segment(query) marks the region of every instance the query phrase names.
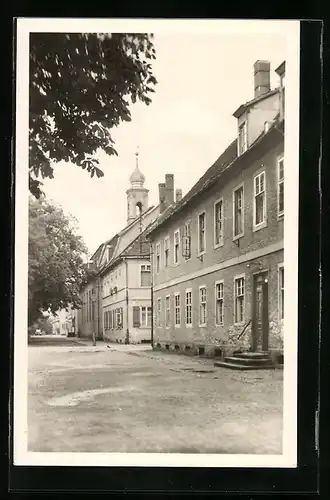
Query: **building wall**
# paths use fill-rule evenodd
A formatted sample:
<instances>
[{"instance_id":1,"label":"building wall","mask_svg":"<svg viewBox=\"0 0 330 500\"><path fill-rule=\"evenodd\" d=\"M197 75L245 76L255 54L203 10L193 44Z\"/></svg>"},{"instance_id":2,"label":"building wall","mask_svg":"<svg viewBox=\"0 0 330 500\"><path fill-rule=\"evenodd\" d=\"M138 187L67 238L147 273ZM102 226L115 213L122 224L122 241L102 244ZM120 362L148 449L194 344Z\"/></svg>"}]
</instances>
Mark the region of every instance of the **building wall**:
<instances>
[{"instance_id":1,"label":"building wall","mask_svg":"<svg viewBox=\"0 0 330 500\"><path fill-rule=\"evenodd\" d=\"M78 317L78 324L76 325L77 335L82 338L92 338L93 331L98 339L102 338L102 318L99 313L100 313L100 302L98 298L98 295L100 292L98 280L96 279L89 282L84 288L80 295L82 302L82 307L79 309L77 317ZM88 305L88 294L94 292L96 296L95 301L92 302L92 311L94 307L94 312L90 311Z\"/></svg>"},{"instance_id":2,"label":"building wall","mask_svg":"<svg viewBox=\"0 0 330 500\"><path fill-rule=\"evenodd\" d=\"M195 205L190 208L188 213L182 214L178 220L174 220L167 228L161 229L154 238L153 245L153 265L154 289L170 280L175 280L190 273L202 272L229 259L238 258L245 254L265 248L271 245L283 247L283 218L279 218L277 212L277 158L283 154L283 142L282 142L230 181L223 188L219 182L213 189L197 198ZM261 229L255 231L253 225L253 196L254 176L262 171L266 171L266 209L267 225ZM233 238L233 190L242 183L244 183L244 235L240 238L238 247ZM187 221L191 221L191 258L185 261L180 250L180 263L175 266L173 257L174 233L178 228L183 235L184 226ZM223 245L215 248L214 237L214 202L222 197L224 202L224 230ZM201 260L198 256L198 214L204 211L206 212L206 250ZM168 267L164 268L164 239L167 235L170 239L170 259ZM156 260L155 256L157 242L161 248L161 258L160 273L156 273Z\"/></svg>"},{"instance_id":3,"label":"building wall","mask_svg":"<svg viewBox=\"0 0 330 500\"><path fill-rule=\"evenodd\" d=\"M191 347L193 353L200 346L205 347L205 353L214 354L214 349L218 347L226 354L231 354L234 350L249 349L252 341L250 324L239 342L238 338L244 327L252 317L252 301L253 279L254 273L268 271L269 301L269 351L281 352L283 348L283 321L279 316L279 288L278 267L284 261L283 249L260 258L251 260L246 263L237 264L221 270L193 279L189 279L176 285L164 288L155 292L154 297L155 324L154 333L154 344L160 344L162 348L166 348L167 343L172 350L178 344L181 350L187 345ZM244 321L235 324L234 309L234 279L238 276L245 276L245 294ZM218 280L224 282L224 321L222 326L216 325L216 316L215 309L216 305L215 284ZM199 326L199 286L207 286L207 319L206 326ZM192 326L185 325L185 290L192 290ZM179 293L181 300L181 324L178 328L174 323L174 295ZM165 327L165 295L170 295L170 327ZM157 326L156 316L157 312L157 301L161 297L161 325Z\"/></svg>"},{"instance_id":4,"label":"building wall","mask_svg":"<svg viewBox=\"0 0 330 500\"><path fill-rule=\"evenodd\" d=\"M253 274L258 271L269 270L269 350L274 351L282 351L282 322L279 318L278 299L278 265L283 263L283 217L278 216L277 165L278 158L283 155L283 141L266 153L260 156L247 168L223 186L219 183L211 190L197 198L196 203L176 220L170 219L167 228L160 228L154 237L153 246L154 316L156 318L157 298L162 297L162 312L161 327L155 326L154 343L172 348L189 344L196 350L198 344L202 344L210 352L214 351L214 346L220 346L223 351L229 352L243 347L249 348L251 344L251 326L248 327L240 342L236 343L238 336L252 315L252 296ZM256 230L253 223L254 176L265 171L266 199L266 224L260 229ZM184 293L185 289L192 289L193 297L193 314L195 318L191 327L182 326L174 327L173 294L181 292L181 317L183 315ZM233 235L233 190L243 182L244 188L244 235L235 243ZM176 266L173 259L174 233L178 228L182 236L184 224L191 220L191 258L186 262L180 253L180 262ZM234 325L234 276L245 274L245 317L241 324ZM214 203L222 197L224 205L224 231L223 244L216 248L214 240ZM224 297L225 317L223 327L215 326L215 283L219 280L224 280ZM208 315L206 327L199 327L197 319L199 310L199 289L200 285L206 285L208 292ZM198 213L206 212L206 251L202 256L198 256ZM171 298L171 326L165 329L165 297L168 293ZM164 268L164 240L165 236L170 236L170 265ZM155 251L157 242L161 244L161 260L160 271L157 275Z\"/></svg>"},{"instance_id":5,"label":"building wall","mask_svg":"<svg viewBox=\"0 0 330 500\"><path fill-rule=\"evenodd\" d=\"M139 328L134 327L133 318L133 307L146 307L151 306L151 291L150 287L141 287L140 274L141 264L151 264L147 259L129 258L125 262L121 262L104 277L104 282L108 281L110 275L117 276L116 282L118 285L117 293L113 295L107 295L103 297L103 335L105 340L115 342L126 343L124 342L134 343L149 342L151 339L151 327L140 326ZM120 327L106 328L105 320L105 314L118 308L122 308L122 324ZM128 286L126 288L126 278Z\"/></svg>"}]
</instances>

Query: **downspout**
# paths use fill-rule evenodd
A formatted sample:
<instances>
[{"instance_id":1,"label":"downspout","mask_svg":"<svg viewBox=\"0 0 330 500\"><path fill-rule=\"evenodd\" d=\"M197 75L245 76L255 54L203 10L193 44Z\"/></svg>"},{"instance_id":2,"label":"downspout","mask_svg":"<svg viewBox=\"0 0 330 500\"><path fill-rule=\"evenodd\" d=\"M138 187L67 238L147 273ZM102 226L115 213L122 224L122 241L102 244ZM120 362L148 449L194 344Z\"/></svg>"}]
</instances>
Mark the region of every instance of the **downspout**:
<instances>
[{"instance_id":1,"label":"downspout","mask_svg":"<svg viewBox=\"0 0 330 500\"><path fill-rule=\"evenodd\" d=\"M151 273L151 343L153 350L154 348L154 309L153 304L154 306L153 295L153 265L152 254L153 256L152 250L152 246L150 243L150 253Z\"/></svg>"},{"instance_id":2,"label":"downspout","mask_svg":"<svg viewBox=\"0 0 330 500\"><path fill-rule=\"evenodd\" d=\"M125 270L126 290L126 333L125 344L129 344L130 343L129 332L129 303L128 284L128 266L127 259L124 258L125 266Z\"/></svg>"},{"instance_id":3,"label":"downspout","mask_svg":"<svg viewBox=\"0 0 330 500\"><path fill-rule=\"evenodd\" d=\"M99 339L100 337L100 308L101 304L100 291L100 279L98 276L97 281L97 333ZM104 340L103 338L103 334L102 336L102 340Z\"/></svg>"}]
</instances>

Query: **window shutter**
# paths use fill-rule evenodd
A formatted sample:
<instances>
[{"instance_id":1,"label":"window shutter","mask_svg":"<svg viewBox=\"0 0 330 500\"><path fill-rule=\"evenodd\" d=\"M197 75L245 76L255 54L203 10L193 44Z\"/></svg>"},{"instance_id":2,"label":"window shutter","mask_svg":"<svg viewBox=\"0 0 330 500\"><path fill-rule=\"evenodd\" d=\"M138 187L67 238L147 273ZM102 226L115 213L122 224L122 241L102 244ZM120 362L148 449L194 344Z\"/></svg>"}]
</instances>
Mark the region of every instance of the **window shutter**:
<instances>
[{"instance_id":1,"label":"window shutter","mask_svg":"<svg viewBox=\"0 0 330 500\"><path fill-rule=\"evenodd\" d=\"M123 307L121 307L119 308L120 314L120 328L123 328Z\"/></svg>"},{"instance_id":2,"label":"window shutter","mask_svg":"<svg viewBox=\"0 0 330 500\"><path fill-rule=\"evenodd\" d=\"M140 308L137 306L133 306L133 327L138 328L140 327Z\"/></svg>"}]
</instances>

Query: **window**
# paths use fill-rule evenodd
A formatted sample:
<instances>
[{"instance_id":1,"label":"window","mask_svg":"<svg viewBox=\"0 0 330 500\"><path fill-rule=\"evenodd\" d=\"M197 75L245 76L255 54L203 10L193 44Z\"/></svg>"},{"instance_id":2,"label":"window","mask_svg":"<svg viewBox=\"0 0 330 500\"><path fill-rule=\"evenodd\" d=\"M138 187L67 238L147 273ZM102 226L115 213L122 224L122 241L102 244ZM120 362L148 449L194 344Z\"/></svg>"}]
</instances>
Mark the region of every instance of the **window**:
<instances>
[{"instance_id":1,"label":"window","mask_svg":"<svg viewBox=\"0 0 330 500\"><path fill-rule=\"evenodd\" d=\"M141 316L140 307L138 306L133 306L133 328L140 328L141 324Z\"/></svg>"},{"instance_id":2,"label":"window","mask_svg":"<svg viewBox=\"0 0 330 500\"><path fill-rule=\"evenodd\" d=\"M112 329L114 328L113 311L114 310L110 310L109 312L108 310L108 329Z\"/></svg>"},{"instance_id":3,"label":"window","mask_svg":"<svg viewBox=\"0 0 330 500\"><path fill-rule=\"evenodd\" d=\"M223 325L224 321L224 286L223 282L215 283L216 308L216 325Z\"/></svg>"},{"instance_id":4,"label":"window","mask_svg":"<svg viewBox=\"0 0 330 500\"><path fill-rule=\"evenodd\" d=\"M245 281L244 277L240 277L235 279L235 323L239 323L244 321L244 305Z\"/></svg>"},{"instance_id":5,"label":"window","mask_svg":"<svg viewBox=\"0 0 330 500\"><path fill-rule=\"evenodd\" d=\"M184 233L184 244L183 253L185 261L189 260L191 257L191 221L189 221L185 224Z\"/></svg>"},{"instance_id":6,"label":"window","mask_svg":"<svg viewBox=\"0 0 330 500\"><path fill-rule=\"evenodd\" d=\"M104 312L104 329L107 330L108 328L108 323L107 319L108 321L108 316L107 312Z\"/></svg>"},{"instance_id":7,"label":"window","mask_svg":"<svg viewBox=\"0 0 330 500\"><path fill-rule=\"evenodd\" d=\"M113 330L116 326L115 321L116 317L115 314L115 310L114 308L111 312L110 310L111 318L111 327Z\"/></svg>"},{"instance_id":8,"label":"window","mask_svg":"<svg viewBox=\"0 0 330 500\"><path fill-rule=\"evenodd\" d=\"M170 325L170 297L169 295L165 297L165 326L167 329Z\"/></svg>"},{"instance_id":9,"label":"window","mask_svg":"<svg viewBox=\"0 0 330 500\"><path fill-rule=\"evenodd\" d=\"M159 242L156 246L156 273L158 274L160 271L160 244Z\"/></svg>"},{"instance_id":10,"label":"window","mask_svg":"<svg viewBox=\"0 0 330 500\"><path fill-rule=\"evenodd\" d=\"M186 325L192 325L192 291L190 290L186 290L185 295L185 321Z\"/></svg>"},{"instance_id":11,"label":"window","mask_svg":"<svg viewBox=\"0 0 330 500\"><path fill-rule=\"evenodd\" d=\"M122 315L123 317L122 310L123 312L122 308L118 308L115 310L116 318L116 328L121 328L123 327L122 318L123 320Z\"/></svg>"},{"instance_id":12,"label":"window","mask_svg":"<svg viewBox=\"0 0 330 500\"><path fill-rule=\"evenodd\" d=\"M151 265L149 264L142 264L140 268L140 277L141 287L150 287L151 285Z\"/></svg>"},{"instance_id":13,"label":"window","mask_svg":"<svg viewBox=\"0 0 330 500\"><path fill-rule=\"evenodd\" d=\"M198 249L199 253L201 253L205 252L205 245L206 247L205 238L205 218L206 216L204 211L203 213L199 214L198 219L198 235L199 239L198 242Z\"/></svg>"},{"instance_id":14,"label":"window","mask_svg":"<svg viewBox=\"0 0 330 500\"><path fill-rule=\"evenodd\" d=\"M180 326L181 322L181 309L180 298L180 294L178 293L174 296L175 314L175 326Z\"/></svg>"},{"instance_id":15,"label":"window","mask_svg":"<svg viewBox=\"0 0 330 500\"><path fill-rule=\"evenodd\" d=\"M141 327L151 327L151 315L152 317L151 311L151 307L149 306L142 306L140 309L140 321Z\"/></svg>"},{"instance_id":16,"label":"window","mask_svg":"<svg viewBox=\"0 0 330 500\"><path fill-rule=\"evenodd\" d=\"M247 126L246 122L243 122L239 127L239 135L238 140L239 154L241 154L245 152L247 148Z\"/></svg>"},{"instance_id":17,"label":"window","mask_svg":"<svg viewBox=\"0 0 330 500\"><path fill-rule=\"evenodd\" d=\"M266 222L266 201L265 178L265 172L262 172L254 177L254 226L257 227Z\"/></svg>"},{"instance_id":18,"label":"window","mask_svg":"<svg viewBox=\"0 0 330 500\"><path fill-rule=\"evenodd\" d=\"M244 193L243 186L240 186L234 191L233 196L233 208L234 214L233 212L234 226L234 239L243 235L244 229L243 207L244 199Z\"/></svg>"},{"instance_id":19,"label":"window","mask_svg":"<svg viewBox=\"0 0 330 500\"><path fill-rule=\"evenodd\" d=\"M179 263L180 242L180 231L178 230L177 229L174 233L174 263L177 264Z\"/></svg>"},{"instance_id":20,"label":"window","mask_svg":"<svg viewBox=\"0 0 330 500\"><path fill-rule=\"evenodd\" d=\"M284 319L284 266L280 265L278 269L278 277L279 297L279 319L282 320Z\"/></svg>"},{"instance_id":21,"label":"window","mask_svg":"<svg viewBox=\"0 0 330 500\"><path fill-rule=\"evenodd\" d=\"M200 316L199 320L200 326L206 325L207 319L207 291L205 286L201 286L199 290L200 298Z\"/></svg>"},{"instance_id":22,"label":"window","mask_svg":"<svg viewBox=\"0 0 330 500\"><path fill-rule=\"evenodd\" d=\"M215 246L217 246L222 245L223 241L223 201L222 199L218 201L217 201L214 206L214 226Z\"/></svg>"},{"instance_id":23,"label":"window","mask_svg":"<svg viewBox=\"0 0 330 500\"><path fill-rule=\"evenodd\" d=\"M157 301L156 318L156 326L160 327L161 325L161 298L158 298Z\"/></svg>"},{"instance_id":24,"label":"window","mask_svg":"<svg viewBox=\"0 0 330 500\"><path fill-rule=\"evenodd\" d=\"M281 157L278 161L278 215L280 216L284 214L284 157Z\"/></svg>"},{"instance_id":25,"label":"window","mask_svg":"<svg viewBox=\"0 0 330 500\"><path fill-rule=\"evenodd\" d=\"M164 266L167 267L168 267L169 263L169 256L170 248L169 250L170 242L169 237L166 237L164 240Z\"/></svg>"}]
</instances>

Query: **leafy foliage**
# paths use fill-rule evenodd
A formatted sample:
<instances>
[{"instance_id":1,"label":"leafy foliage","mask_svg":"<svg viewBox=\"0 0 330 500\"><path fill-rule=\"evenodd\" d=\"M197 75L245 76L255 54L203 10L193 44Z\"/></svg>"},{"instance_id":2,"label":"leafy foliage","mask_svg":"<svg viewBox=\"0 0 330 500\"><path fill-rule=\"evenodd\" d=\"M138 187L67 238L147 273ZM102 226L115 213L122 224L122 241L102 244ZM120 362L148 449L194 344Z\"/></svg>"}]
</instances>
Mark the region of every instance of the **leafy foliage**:
<instances>
[{"instance_id":1,"label":"leafy foliage","mask_svg":"<svg viewBox=\"0 0 330 500\"><path fill-rule=\"evenodd\" d=\"M153 36L148 34L32 33L30 37L30 144L29 169L30 191L38 198L41 194L39 177L53 177L52 162L64 161L73 163L89 172L91 176L104 176L94 155L99 148L109 155L117 155L110 130L122 122L131 120L129 104L140 100L148 106L151 102L150 93L154 92L154 87L157 82L152 72L151 62L155 57Z\"/></svg>"},{"instance_id":2,"label":"leafy foliage","mask_svg":"<svg viewBox=\"0 0 330 500\"><path fill-rule=\"evenodd\" d=\"M71 304L73 308L80 307L79 290L85 274L83 261L83 257L88 253L81 237L76 235L75 220L71 217L66 216L61 208L52 205L42 197L38 200L31 197L29 201L29 264L28 287L28 296L29 326L42 316L42 311L48 311L53 313Z\"/></svg>"}]
</instances>

